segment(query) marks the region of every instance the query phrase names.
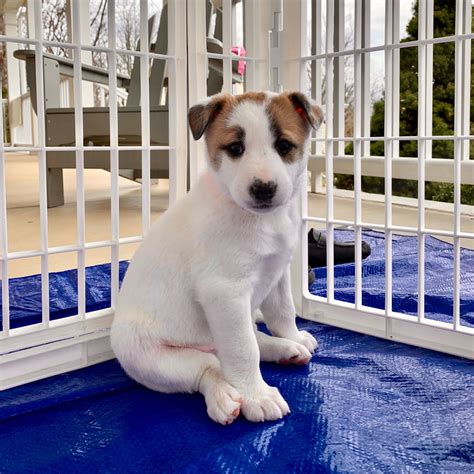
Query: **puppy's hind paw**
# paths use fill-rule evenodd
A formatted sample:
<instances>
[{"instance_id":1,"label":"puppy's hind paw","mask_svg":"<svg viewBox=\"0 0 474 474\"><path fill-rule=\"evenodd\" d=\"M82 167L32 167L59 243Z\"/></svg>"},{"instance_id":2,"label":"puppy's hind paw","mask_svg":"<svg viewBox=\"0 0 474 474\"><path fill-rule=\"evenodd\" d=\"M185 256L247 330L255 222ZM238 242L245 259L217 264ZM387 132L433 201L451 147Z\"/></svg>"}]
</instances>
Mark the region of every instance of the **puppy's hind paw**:
<instances>
[{"instance_id":1,"label":"puppy's hind paw","mask_svg":"<svg viewBox=\"0 0 474 474\"><path fill-rule=\"evenodd\" d=\"M263 390L248 397L244 397L242 405L242 414L250 421L255 422L270 421L280 419L290 412L289 406L277 389L278 388L267 386Z\"/></svg>"},{"instance_id":2,"label":"puppy's hind paw","mask_svg":"<svg viewBox=\"0 0 474 474\"><path fill-rule=\"evenodd\" d=\"M226 382L220 381L206 393L205 397L207 408L207 412L210 418L218 423L225 425L231 424L239 415L240 413L242 398L238 391Z\"/></svg>"}]
</instances>

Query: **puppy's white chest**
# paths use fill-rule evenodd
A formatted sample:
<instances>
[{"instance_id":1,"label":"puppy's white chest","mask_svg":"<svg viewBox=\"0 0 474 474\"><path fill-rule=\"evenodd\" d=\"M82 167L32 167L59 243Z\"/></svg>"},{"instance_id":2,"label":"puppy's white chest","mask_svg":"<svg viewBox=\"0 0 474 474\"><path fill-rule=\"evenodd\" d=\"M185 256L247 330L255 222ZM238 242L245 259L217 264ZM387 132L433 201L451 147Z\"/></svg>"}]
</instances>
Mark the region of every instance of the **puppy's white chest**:
<instances>
[{"instance_id":1,"label":"puppy's white chest","mask_svg":"<svg viewBox=\"0 0 474 474\"><path fill-rule=\"evenodd\" d=\"M289 252L291 254L296 244L299 228L298 220L296 215L290 207L287 212L278 216L272 221L267 222L262 227L261 231L256 234L257 239L265 250L269 252L269 256L273 255L277 256L286 254Z\"/></svg>"},{"instance_id":2,"label":"puppy's white chest","mask_svg":"<svg viewBox=\"0 0 474 474\"><path fill-rule=\"evenodd\" d=\"M299 229L298 222L291 219L288 214L284 218L279 220L270 227L262 230L260 234L256 235L255 246L258 255L253 264L255 269L252 302L252 307L255 308L259 307L261 303L274 285L281 277L286 268L289 263L295 247L299 233Z\"/></svg>"}]
</instances>

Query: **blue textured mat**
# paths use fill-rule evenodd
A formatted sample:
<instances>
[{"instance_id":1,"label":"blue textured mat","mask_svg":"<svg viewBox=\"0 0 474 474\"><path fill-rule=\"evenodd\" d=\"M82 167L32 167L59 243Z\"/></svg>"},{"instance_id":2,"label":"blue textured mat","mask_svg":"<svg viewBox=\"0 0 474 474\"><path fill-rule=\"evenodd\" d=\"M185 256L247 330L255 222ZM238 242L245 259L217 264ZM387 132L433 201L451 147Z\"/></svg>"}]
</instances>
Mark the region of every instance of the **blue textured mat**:
<instances>
[{"instance_id":1,"label":"blue textured mat","mask_svg":"<svg viewBox=\"0 0 474 474\"><path fill-rule=\"evenodd\" d=\"M453 273L454 252L452 245L430 236L425 236L425 318L448 322L453 322ZM417 237L410 236L392 235L392 253L393 257L392 272L392 306L394 311L416 316L418 309L417 287L418 271L418 242ZM363 240L368 242L372 250L371 255L363 261L362 272L362 303L367 306L381 309L385 308L385 233L373 231L363 231ZM474 250L461 248L460 309L461 324L474 328ZM335 265L334 272L335 300L355 303L355 264ZM316 268L316 281L310 287L310 293L319 296L326 296L327 276L326 268ZM354 231L337 229L335 233L335 239L343 241L354 241Z\"/></svg>"},{"instance_id":2,"label":"blue textured mat","mask_svg":"<svg viewBox=\"0 0 474 474\"><path fill-rule=\"evenodd\" d=\"M0 393L0 473L36 472L154 472L215 473L292 472L306 473L321 472L472 472L474 457L474 426L472 422L474 383L474 367L470 361L300 320L300 327L309 330L319 339L320 348L308 367L262 364L264 378L272 385L278 386L290 405L292 413L277 423L252 424L241 418L228 427L218 426L207 418L203 397L199 395L166 395L153 392L130 381L115 361L109 362Z\"/></svg>"},{"instance_id":3,"label":"blue textured mat","mask_svg":"<svg viewBox=\"0 0 474 474\"><path fill-rule=\"evenodd\" d=\"M42 299L41 280L41 275L33 275L29 276L11 279L9 283L10 317L10 328L17 328L41 322ZM50 305L50 319L54 320L76 315L78 309L77 270L68 270L61 272L50 273L49 277ZM86 267L86 311L91 312L110 307L111 291L111 264L105 264ZM119 277L121 282L128 266L128 261L119 262ZM2 298L0 293L0 311L2 304ZM2 325L0 320L0 330Z\"/></svg>"},{"instance_id":4,"label":"blue textured mat","mask_svg":"<svg viewBox=\"0 0 474 474\"><path fill-rule=\"evenodd\" d=\"M425 249L426 262L425 269L425 313L427 318L451 322L453 310L453 246L427 235ZM417 238L393 235L393 310L415 315L417 311L417 283L418 267ZM27 277L11 279L9 287L11 329L41 322L41 275L33 275ZM385 287L384 233L372 231L364 231L363 238L371 244L372 254L363 263L363 305L384 309ZM50 274L50 305L51 319L57 319L77 314L77 269ZM88 312L110 307L110 264L86 267L86 308ZM462 325L474 326L474 250L461 249L461 304L460 308ZM335 296L338 300L354 302L355 287L354 268L353 264L335 266ZM326 296L326 268L316 269L317 281L309 288L312 293L319 296ZM339 240L354 240L354 231L343 230L335 230L335 237ZM121 281L129 263L120 261L119 273Z\"/></svg>"}]
</instances>

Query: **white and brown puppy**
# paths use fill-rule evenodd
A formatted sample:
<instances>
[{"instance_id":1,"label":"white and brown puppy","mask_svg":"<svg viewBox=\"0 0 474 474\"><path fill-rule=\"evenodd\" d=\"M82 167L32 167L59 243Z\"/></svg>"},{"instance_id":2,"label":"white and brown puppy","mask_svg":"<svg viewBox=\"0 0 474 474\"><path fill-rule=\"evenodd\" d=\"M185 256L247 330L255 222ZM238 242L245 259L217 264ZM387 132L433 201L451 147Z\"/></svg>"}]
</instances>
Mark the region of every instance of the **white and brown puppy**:
<instances>
[{"instance_id":1,"label":"white and brown puppy","mask_svg":"<svg viewBox=\"0 0 474 474\"><path fill-rule=\"evenodd\" d=\"M322 120L322 111L300 92L276 94L261 92L235 96L219 94L191 108L189 114L189 122L195 140L205 134L208 154L209 169L189 193L159 218L133 258L123 283L111 332L113 350L124 369L131 377L149 388L163 392L200 392L204 395L209 416L221 424L231 423L241 412L249 421L277 420L289 412L289 407L277 389L266 384L259 369L259 360L301 364L308 362L317 345L316 341L309 333L298 330L295 321L295 309L290 289L289 264L300 230L301 222L298 212L298 198L305 188L304 175L307 164L308 138L312 127L317 128ZM253 316L259 308L273 337L257 331Z\"/></svg>"}]
</instances>

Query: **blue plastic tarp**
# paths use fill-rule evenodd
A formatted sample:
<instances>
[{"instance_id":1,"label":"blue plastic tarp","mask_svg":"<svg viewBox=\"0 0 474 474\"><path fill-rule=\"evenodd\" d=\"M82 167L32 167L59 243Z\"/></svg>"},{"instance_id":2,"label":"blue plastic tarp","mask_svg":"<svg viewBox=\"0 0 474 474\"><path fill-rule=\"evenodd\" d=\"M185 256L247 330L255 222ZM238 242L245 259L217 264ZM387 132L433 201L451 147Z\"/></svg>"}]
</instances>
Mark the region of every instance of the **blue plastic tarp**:
<instances>
[{"instance_id":1,"label":"blue plastic tarp","mask_svg":"<svg viewBox=\"0 0 474 474\"><path fill-rule=\"evenodd\" d=\"M426 318L453 323L454 265L454 250L452 245L428 235L425 238L425 304L424 309ZM392 307L394 311L416 316L418 311L418 239L414 236L392 235ZM385 233L373 231L364 231L361 236L371 247L371 255L363 261L362 272L362 303L367 306L380 309L385 309ZM461 324L474 328L474 250L462 248L460 260L461 267L460 280L460 312ZM335 299L351 303L355 303L355 264L347 264L334 266L334 275ZM316 281L310 287L310 292L317 296L326 296L327 280L327 268L316 268ZM335 233L335 240L354 241L354 231L337 229Z\"/></svg>"},{"instance_id":2,"label":"blue plastic tarp","mask_svg":"<svg viewBox=\"0 0 474 474\"><path fill-rule=\"evenodd\" d=\"M17 328L41 322L42 302L41 275L32 275L30 276L10 279L9 285L10 319L10 328ZM60 272L50 273L49 278L49 297L50 319L54 320L76 315L78 310L77 269ZM110 307L111 293L111 264L105 264L86 267L86 311L90 312ZM128 266L128 261L119 262L119 277L121 282ZM0 309L1 305L1 291L0 293Z\"/></svg>"},{"instance_id":3,"label":"blue plastic tarp","mask_svg":"<svg viewBox=\"0 0 474 474\"><path fill-rule=\"evenodd\" d=\"M203 397L198 394L161 394L137 385L126 376L116 360L20 387L0 393L0 473L120 472L240 473L384 472L472 472L474 457L474 398L474 367L471 361L314 323L300 321L298 326L311 332L319 340L319 348L308 366L290 366L262 363L262 373L268 383L278 387L291 406L291 414L276 422L251 424L241 417L229 426L219 426L208 418Z\"/></svg>"},{"instance_id":4,"label":"blue plastic tarp","mask_svg":"<svg viewBox=\"0 0 474 474\"><path fill-rule=\"evenodd\" d=\"M474 397L474 367L471 361L300 320L299 325L316 336L321 346L307 367L262 363L262 372L267 382L278 387L290 405L292 414L275 423L253 424L241 418L228 427L218 426L207 417L204 401L200 395L158 394L138 385L127 377L115 361L0 392L0 472L210 472L448 472L471 472L474 459ZM452 319L452 289L453 248L448 244L427 236L426 247L426 312L428 317L447 321ZM393 236L393 305L395 310L416 314L417 262L417 239L412 237ZM41 317L41 276L10 280L11 323L15 327L39 322ZM363 303L381 309L384 304L384 237L378 232L363 232L373 252L363 265ZM77 310L77 271L50 274L50 305L53 319L73 315ZM90 312L110 305L110 264L87 268L87 308ZM474 252L462 249L461 311L463 324L473 325L474 272ZM344 301L354 301L354 264L335 267L335 297ZM313 293L324 296L326 269L317 269L317 281L310 287ZM353 240L353 232L336 230L336 239ZM120 280L126 271L127 262L120 262Z\"/></svg>"}]
</instances>

